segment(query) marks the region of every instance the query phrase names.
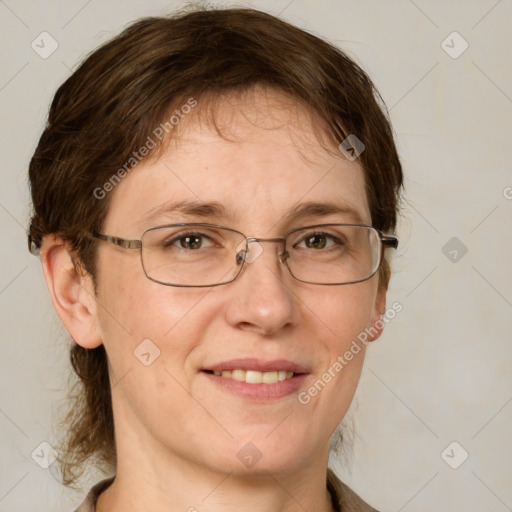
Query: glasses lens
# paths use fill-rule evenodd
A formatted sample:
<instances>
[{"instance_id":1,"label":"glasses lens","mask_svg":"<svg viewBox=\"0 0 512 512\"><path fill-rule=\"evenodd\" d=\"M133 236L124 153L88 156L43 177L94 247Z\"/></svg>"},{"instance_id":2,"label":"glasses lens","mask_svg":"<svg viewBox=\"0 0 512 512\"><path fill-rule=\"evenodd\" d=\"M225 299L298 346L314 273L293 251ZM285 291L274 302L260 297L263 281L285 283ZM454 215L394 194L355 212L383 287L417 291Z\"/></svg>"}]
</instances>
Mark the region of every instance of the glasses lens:
<instances>
[{"instance_id":1,"label":"glasses lens","mask_svg":"<svg viewBox=\"0 0 512 512\"><path fill-rule=\"evenodd\" d=\"M142 238L142 262L146 275L151 279L164 284L170 284L186 286L208 286L230 282L238 275L241 267L241 260L236 258L238 247L245 247L245 239L242 234L223 228L197 224L184 226L172 226L153 228L145 232Z\"/></svg>"},{"instance_id":2,"label":"glasses lens","mask_svg":"<svg viewBox=\"0 0 512 512\"><path fill-rule=\"evenodd\" d=\"M302 281L321 284L343 284L360 281L367 279L375 273L380 263L380 238L378 233L374 228L363 226L329 225L297 230L290 234L287 240L287 250L289 255L287 262L290 270L294 277Z\"/></svg>"},{"instance_id":3,"label":"glasses lens","mask_svg":"<svg viewBox=\"0 0 512 512\"><path fill-rule=\"evenodd\" d=\"M241 233L225 228L202 224L188 224L153 228L145 232L142 238L142 262L145 273L151 279L163 284L183 286L210 286L228 283L234 280L239 273L248 250L246 239ZM289 234L286 241L287 257L286 262L293 276L301 281L320 284L344 284L361 281L370 278L376 271L380 263L381 247L379 233L372 227L333 224L299 229Z\"/></svg>"}]
</instances>

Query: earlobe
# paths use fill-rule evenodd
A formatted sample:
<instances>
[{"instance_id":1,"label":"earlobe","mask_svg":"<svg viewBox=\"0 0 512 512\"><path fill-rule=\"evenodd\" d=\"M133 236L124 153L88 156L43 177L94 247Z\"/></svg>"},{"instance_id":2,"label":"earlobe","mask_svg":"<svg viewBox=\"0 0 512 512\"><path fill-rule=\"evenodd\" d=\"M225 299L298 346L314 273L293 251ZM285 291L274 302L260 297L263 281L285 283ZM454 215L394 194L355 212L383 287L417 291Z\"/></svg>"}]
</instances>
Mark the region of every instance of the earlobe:
<instances>
[{"instance_id":1,"label":"earlobe","mask_svg":"<svg viewBox=\"0 0 512 512\"><path fill-rule=\"evenodd\" d=\"M369 342L377 340L381 335L383 331L384 326L384 322L382 319L385 313L386 307L386 298L387 288L381 287L378 291L371 319L371 323L368 327L369 334L368 339Z\"/></svg>"},{"instance_id":2,"label":"earlobe","mask_svg":"<svg viewBox=\"0 0 512 512\"><path fill-rule=\"evenodd\" d=\"M40 252L42 267L51 299L55 309L61 320L75 342L85 348L95 348L102 344L97 322L97 307L91 275L79 272L74 263L69 245L61 239L52 235L46 235L43 239Z\"/></svg>"}]
</instances>

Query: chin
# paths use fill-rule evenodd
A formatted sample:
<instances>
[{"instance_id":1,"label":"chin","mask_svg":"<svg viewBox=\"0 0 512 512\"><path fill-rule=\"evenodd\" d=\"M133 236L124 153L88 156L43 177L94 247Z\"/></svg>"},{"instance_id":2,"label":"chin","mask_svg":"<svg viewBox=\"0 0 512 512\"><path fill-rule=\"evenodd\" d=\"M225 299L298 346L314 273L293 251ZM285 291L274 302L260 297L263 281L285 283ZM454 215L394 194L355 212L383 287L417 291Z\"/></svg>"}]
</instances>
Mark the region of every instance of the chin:
<instances>
[{"instance_id":1,"label":"chin","mask_svg":"<svg viewBox=\"0 0 512 512\"><path fill-rule=\"evenodd\" d=\"M256 476L260 475L268 477L268 472L274 475L281 474L294 473L311 463L311 461L323 451L319 446L315 447L311 443L311 434L305 433L301 435L284 430L278 434L277 429L269 435L267 428L264 432L254 433L245 436L241 435L231 440L228 446L218 447L214 463L219 470L241 476L248 475ZM329 446L329 439L324 444L326 448L326 461L328 456ZM213 451L209 449L210 456Z\"/></svg>"}]
</instances>

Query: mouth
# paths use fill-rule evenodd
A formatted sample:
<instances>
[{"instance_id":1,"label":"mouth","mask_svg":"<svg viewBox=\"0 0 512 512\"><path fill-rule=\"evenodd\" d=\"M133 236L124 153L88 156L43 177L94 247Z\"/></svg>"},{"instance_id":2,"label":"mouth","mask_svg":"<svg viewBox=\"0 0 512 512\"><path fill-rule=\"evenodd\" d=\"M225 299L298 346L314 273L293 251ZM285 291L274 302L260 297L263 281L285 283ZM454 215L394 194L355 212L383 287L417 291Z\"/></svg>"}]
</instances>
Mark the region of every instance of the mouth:
<instances>
[{"instance_id":1,"label":"mouth","mask_svg":"<svg viewBox=\"0 0 512 512\"><path fill-rule=\"evenodd\" d=\"M208 377L210 381L224 390L246 398L258 401L266 401L280 398L298 391L309 372L306 368L287 360L264 361L256 359L239 359L220 363L201 369L201 373Z\"/></svg>"},{"instance_id":2,"label":"mouth","mask_svg":"<svg viewBox=\"0 0 512 512\"><path fill-rule=\"evenodd\" d=\"M203 370L207 373L240 382L244 382L248 384L273 384L291 379L296 375L293 371L280 370L261 372L261 371L241 369L235 369L231 370Z\"/></svg>"}]
</instances>

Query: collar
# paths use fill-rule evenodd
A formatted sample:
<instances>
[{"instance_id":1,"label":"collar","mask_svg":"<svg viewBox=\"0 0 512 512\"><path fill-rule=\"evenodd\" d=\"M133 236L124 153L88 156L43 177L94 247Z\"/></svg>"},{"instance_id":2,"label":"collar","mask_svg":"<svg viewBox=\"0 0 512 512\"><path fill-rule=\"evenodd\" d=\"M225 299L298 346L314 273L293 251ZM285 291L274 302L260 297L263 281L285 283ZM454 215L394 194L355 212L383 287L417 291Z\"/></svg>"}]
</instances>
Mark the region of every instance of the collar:
<instances>
[{"instance_id":1,"label":"collar","mask_svg":"<svg viewBox=\"0 0 512 512\"><path fill-rule=\"evenodd\" d=\"M365 502L345 484L340 480L330 468L327 468L326 485L332 499L334 510L337 512L350 512L354 511L361 512L379 512ZM92 488L80 506L74 512L95 512L95 505L100 494L111 485L115 477L112 477L101 481Z\"/></svg>"}]
</instances>

